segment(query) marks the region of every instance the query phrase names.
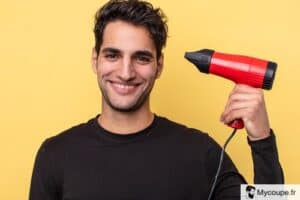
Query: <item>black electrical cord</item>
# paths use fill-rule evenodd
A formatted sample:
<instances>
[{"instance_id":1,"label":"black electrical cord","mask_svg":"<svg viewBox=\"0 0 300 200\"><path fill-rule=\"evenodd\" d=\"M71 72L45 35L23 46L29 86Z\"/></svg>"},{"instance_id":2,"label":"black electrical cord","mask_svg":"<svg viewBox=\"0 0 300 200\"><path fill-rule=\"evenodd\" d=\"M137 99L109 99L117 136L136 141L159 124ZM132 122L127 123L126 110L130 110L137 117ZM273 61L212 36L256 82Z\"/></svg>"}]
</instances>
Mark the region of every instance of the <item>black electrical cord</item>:
<instances>
[{"instance_id":1,"label":"black electrical cord","mask_svg":"<svg viewBox=\"0 0 300 200\"><path fill-rule=\"evenodd\" d=\"M211 200L212 195L214 191L217 181L217 179L219 175L221 168L222 164L225 151L227 145L233 137L235 134L237 130L236 128L235 128L229 137L226 141L223 147L221 152L220 157L218 168L215 176L214 181L209 194L208 200Z\"/></svg>"}]
</instances>

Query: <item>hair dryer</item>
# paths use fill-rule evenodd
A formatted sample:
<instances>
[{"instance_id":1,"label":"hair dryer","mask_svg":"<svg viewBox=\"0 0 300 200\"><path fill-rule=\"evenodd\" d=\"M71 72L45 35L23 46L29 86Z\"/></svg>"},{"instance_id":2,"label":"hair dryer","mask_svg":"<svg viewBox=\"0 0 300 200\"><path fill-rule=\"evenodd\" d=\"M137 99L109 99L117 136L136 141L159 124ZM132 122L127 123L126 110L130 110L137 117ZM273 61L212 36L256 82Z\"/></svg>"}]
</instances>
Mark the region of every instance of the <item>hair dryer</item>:
<instances>
[{"instance_id":1,"label":"hair dryer","mask_svg":"<svg viewBox=\"0 0 300 200\"><path fill-rule=\"evenodd\" d=\"M214 74L228 79L234 81L235 83L246 84L253 87L266 89L271 90L275 76L277 65L275 62L268 61L248 56L228 54L216 52L213 50L207 49L203 49L198 51L185 53L185 58L194 64L201 72ZM234 128L240 129L244 127L243 121L240 119L236 119L228 125Z\"/></svg>"}]
</instances>

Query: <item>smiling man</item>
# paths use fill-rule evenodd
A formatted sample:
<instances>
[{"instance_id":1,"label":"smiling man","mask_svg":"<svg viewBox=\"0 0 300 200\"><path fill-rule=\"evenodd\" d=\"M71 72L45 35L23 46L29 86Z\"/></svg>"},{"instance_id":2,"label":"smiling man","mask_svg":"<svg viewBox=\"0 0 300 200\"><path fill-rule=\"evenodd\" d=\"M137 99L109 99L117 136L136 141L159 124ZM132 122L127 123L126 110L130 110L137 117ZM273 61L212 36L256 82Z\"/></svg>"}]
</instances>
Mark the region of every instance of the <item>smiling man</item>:
<instances>
[{"instance_id":1,"label":"smiling man","mask_svg":"<svg viewBox=\"0 0 300 200\"><path fill-rule=\"evenodd\" d=\"M150 124L153 120L154 115L150 112L149 96L155 81L159 76L162 70L163 62L163 57L156 52L156 48L151 36L146 27L132 24L122 20L115 20L107 24L103 33L103 41L99 50L93 49L92 62L94 72L97 74L99 86L101 90L103 99L102 104L102 113L98 119L99 123L107 129L117 133L127 133L139 131Z\"/></svg>"},{"instance_id":2,"label":"smiling man","mask_svg":"<svg viewBox=\"0 0 300 200\"><path fill-rule=\"evenodd\" d=\"M151 4L143 1L133 0L111 0L98 10L96 15L94 32L96 41L92 53L91 63L98 80L99 87L102 94L102 113L86 122L76 126L46 140L41 146L37 155L33 172L30 193L30 200L120 200L124 199L137 200L183 200L194 200L207 199L209 195L218 165L221 148L216 142L205 133L185 126L154 114L151 110L149 97L156 80L161 74L163 67L163 57L162 50L166 43L167 33L166 19L161 10L153 8ZM274 134L270 128L262 91L258 89L242 85L237 85L232 92L221 118L226 123L237 118L243 119L248 135L248 141L252 151L255 174L255 183L283 183L283 174L279 163ZM226 153L212 199L240 199L240 184L245 183L244 179L240 174Z\"/></svg>"}]
</instances>

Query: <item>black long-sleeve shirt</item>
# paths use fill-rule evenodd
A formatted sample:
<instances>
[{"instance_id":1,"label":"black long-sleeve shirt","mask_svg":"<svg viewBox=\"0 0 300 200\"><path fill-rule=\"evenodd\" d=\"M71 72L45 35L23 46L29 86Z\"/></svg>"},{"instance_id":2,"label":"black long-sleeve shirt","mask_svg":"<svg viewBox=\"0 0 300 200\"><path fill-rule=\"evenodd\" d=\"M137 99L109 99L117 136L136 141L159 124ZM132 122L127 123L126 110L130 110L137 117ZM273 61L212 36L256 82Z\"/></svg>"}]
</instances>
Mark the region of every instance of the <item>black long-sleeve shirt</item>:
<instances>
[{"instance_id":1,"label":"black long-sleeve shirt","mask_svg":"<svg viewBox=\"0 0 300 200\"><path fill-rule=\"evenodd\" d=\"M46 140L39 149L36 159L32 177L30 192L30 200L137 200L202 200L207 199L218 165L221 148L212 138L198 130L189 128L161 117L155 116L153 123L140 132L127 135L117 135L104 130L97 122L97 117ZM248 141L251 147L254 165L256 183L283 183L283 174L279 163L274 134L272 133L270 137L260 141L252 142ZM226 153L225 155L213 199L240 199L240 184L246 183Z\"/></svg>"}]
</instances>

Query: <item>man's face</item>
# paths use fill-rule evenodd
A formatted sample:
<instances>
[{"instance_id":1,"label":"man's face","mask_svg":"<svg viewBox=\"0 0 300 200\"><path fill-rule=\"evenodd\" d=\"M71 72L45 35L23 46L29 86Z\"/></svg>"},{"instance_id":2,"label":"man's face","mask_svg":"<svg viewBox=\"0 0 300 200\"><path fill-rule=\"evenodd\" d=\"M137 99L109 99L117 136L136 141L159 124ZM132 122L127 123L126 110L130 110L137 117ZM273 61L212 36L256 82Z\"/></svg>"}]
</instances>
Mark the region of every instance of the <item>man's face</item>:
<instances>
[{"instance_id":1,"label":"man's face","mask_svg":"<svg viewBox=\"0 0 300 200\"><path fill-rule=\"evenodd\" d=\"M92 60L93 70L97 75L98 83L102 93L102 100L104 108L111 108L118 111L125 112L135 111L143 106L147 106L149 102L149 95L153 87L155 80L160 74L162 69L163 57L157 59L156 49L153 41L147 29L141 26L135 26L126 22L118 20L107 24L104 30L103 37L103 41L98 54L94 49L93 51Z\"/></svg>"}]
</instances>

